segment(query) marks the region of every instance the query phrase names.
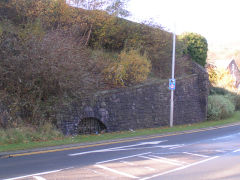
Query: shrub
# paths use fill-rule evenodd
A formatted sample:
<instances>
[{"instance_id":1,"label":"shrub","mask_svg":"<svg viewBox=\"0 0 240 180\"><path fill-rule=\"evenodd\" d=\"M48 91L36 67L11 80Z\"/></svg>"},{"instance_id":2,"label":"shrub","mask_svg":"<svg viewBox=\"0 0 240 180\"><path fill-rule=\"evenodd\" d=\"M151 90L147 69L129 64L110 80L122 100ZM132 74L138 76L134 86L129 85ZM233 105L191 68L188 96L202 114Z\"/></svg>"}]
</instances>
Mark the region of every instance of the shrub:
<instances>
[{"instance_id":1,"label":"shrub","mask_svg":"<svg viewBox=\"0 0 240 180\"><path fill-rule=\"evenodd\" d=\"M105 77L105 79L107 82L116 86L126 86L137 83L141 82L147 79L148 75L150 72L151 68L151 64L148 60L146 56L146 55L141 56L139 52L136 50L130 50L129 52L123 51L119 54L118 59L118 61L110 64L104 71Z\"/></svg>"},{"instance_id":2,"label":"shrub","mask_svg":"<svg viewBox=\"0 0 240 180\"><path fill-rule=\"evenodd\" d=\"M217 87L212 87L210 90L210 95L226 95L231 92L229 92L229 91L223 88Z\"/></svg>"},{"instance_id":3,"label":"shrub","mask_svg":"<svg viewBox=\"0 0 240 180\"><path fill-rule=\"evenodd\" d=\"M93 26L93 30L90 38L89 45L95 48L103 48L112 51L120 52L124 49L138 49L142 52L146 52L148 54L148 58L151 62L152 66L152 72L156 75L161 78L168 78L171 74L170 70L171 68L171 61L170 61L172 53L172 34L168 32L164 31L162 27L150 23L142 24L131 22L127 20L118 18L113 18L109 19L109 21L107 17L105 21L99 20L97 25ZM182 57L183 51L186 47L185 42L181 39L177 38L176 45L176 57Z\"/></svg>"},{"instance_id":4,"label":"shrub","mask_svg":"<svg viewBox=\"0 0 240 180\"><path fill-rule=\"evenodd\" d=\"M206 39L202 36L198 34L194 33L186 33L181 36L181 37L186 43L187 44L187 48L185 54L186 54L190 55L193 60L199 64L203 66L206 64L207 54L208 48L208 44Z\"/></svg>"},{"instance_id":5,"label":"shrub","mask_svg":"<svg viewBox=\"0 0 240 180\"><path fill-rule=\"evenodd\" d=\"M236 93L230 92L229 93L224 96L224 97L228 99L234 104L236 112L238 110L240 110L240 95Z\"/></svg>"},{"instance_id":6,"label":"shrub","mask_svg":"<svg viewBox=\"0 0 240 180\"><path fill-rule=\"evenodd\" d=\"M230 100L234 105L235 106L235 110L240 110L240 95L236 93L229 91L226 89L218 87L212 87L210 90L210 95L222 95L226 98Z\"/></svg>"},{"instance_id":7,"label":"shrub","mask_svg":"<svg viewBox=\"0 0 240 180\"><path fill-rule=\"evenodd\" d=\"M236 105L235 103L235 108L238 112L240 109L240 95L236 95L235 100Z\"/></svg>"},{"instance_id":8,"label":"shrub","mask_svg":"<svg viewBox=\"0 0 240 180\"><path fill-rule=\"evenodd\" d=\"M218 87L226 89L230 91L234 91L235 81L231 74L230 74L229 70L218 68L208 68L209 79L212 85Z\"/></svg>"},{"instance_id":9,"label":"shrub","mask_svg":"<svg viewBox=\"0 0 240 180\"><path fill-rule=\"evenodd\" d=\"M210 95L208 99L208 120L217 120L222 119L228 117L234 112L235 108L234 104L228 99L222 95Z\"/></svg>"}]
</instances>

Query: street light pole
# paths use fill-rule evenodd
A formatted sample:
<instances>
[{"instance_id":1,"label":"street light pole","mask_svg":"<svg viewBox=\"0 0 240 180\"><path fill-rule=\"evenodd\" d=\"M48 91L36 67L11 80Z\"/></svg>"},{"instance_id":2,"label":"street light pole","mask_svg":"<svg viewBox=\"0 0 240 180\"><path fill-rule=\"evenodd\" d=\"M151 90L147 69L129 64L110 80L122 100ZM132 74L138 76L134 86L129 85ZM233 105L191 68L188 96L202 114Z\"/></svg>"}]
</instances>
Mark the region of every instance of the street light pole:
<instances>
[{"instance_id":1,"label":"street light pole","mask_svg":"<svg viewBox=\"0 0 240 180\"><path fill-rule=\"evenodd\" d=\"M175 69L175 50L176 38L175 31L174 29L173 36L173 43L172 58L172 80L174 79ZM170 114L170 127L173 127L173 120L174 104L174 89L171 89L171 99Z\"/></svg>"}]
</instances>

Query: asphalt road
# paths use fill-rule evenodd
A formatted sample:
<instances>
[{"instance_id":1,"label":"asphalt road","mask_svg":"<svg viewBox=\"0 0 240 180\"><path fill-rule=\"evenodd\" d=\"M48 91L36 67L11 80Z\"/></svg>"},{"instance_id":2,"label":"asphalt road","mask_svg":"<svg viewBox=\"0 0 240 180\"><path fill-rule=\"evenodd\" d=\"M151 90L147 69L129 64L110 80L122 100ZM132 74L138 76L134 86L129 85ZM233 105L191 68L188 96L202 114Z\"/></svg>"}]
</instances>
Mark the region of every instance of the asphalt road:
<instances>
[{"instance_id":1,"label":"asphalt road","mask_svg":"<svg viewBox=\"0 0 240 180\"><path fill-rule=\"evenodd\" d=\"M201 130L193 132L186 132L169 135L161 135L154 137L150 137L138 138L138 140L127 139L119 142L106 142L99 145L82 146L49 152L48 151L20 154L16 154L9 158L0 158L0 179L39 180L64 180L68 179L72 180L89 179L139 179L143 180L152 179L162 179L166 180L170 179L185 180L240 180L240 124L222 128L216 128L209 130Z\"/></svg>"}]
</instances>

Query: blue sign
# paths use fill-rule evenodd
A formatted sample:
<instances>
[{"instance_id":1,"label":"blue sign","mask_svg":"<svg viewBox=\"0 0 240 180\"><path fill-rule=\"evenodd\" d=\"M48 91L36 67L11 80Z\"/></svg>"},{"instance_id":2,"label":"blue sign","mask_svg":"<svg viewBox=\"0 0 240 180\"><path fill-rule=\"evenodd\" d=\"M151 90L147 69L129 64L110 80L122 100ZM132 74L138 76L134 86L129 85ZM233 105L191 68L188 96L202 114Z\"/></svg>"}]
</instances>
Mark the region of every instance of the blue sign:
<instances>
[{"instance_id":1,"label":"blue sign","mask_svg":"<svg viewBox=\"0 0 240 180\"><path fill-rule=\"evenodd\" d=\"M171 90L175 90L175 88L176 80L174 79L169 79L169 89Z\"/></svg>"}]
</instances>

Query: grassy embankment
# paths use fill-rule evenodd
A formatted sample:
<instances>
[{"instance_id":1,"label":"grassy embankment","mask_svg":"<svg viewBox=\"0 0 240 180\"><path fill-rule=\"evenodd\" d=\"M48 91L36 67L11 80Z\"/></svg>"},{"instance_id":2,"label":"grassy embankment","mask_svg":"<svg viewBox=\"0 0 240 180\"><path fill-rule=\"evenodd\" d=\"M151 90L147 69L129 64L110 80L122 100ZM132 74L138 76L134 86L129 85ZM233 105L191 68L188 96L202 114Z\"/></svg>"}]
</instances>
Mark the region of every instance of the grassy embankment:
<instances>
[{"instance_id":1,"label":"grassy embankment","mask_svg":"<svg viewBox=\"0 0 240 180\"><path fill-rule=\"evenodd\" d=\"M19 150L29 149L54 146L71 144L84 143L96 142L106 140L111 140L124 138L141 136L148 135L153 135L167 133L172 132L176 132L190 130L204 128L215 126L219 126L231 123L235 123L240 122L240 111L236 111L232 117L223 120L213 121L208 121L194 124L184 125L174 126L173 128L165 127L149 129L144 129L133 131L128 131L109 133L94 135L82 135L71 137L61 137L57 140L36 141L25 143L23 143L1 144L0 148L0 152L3 152Z\"/></svg>"}]
</instances>

